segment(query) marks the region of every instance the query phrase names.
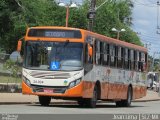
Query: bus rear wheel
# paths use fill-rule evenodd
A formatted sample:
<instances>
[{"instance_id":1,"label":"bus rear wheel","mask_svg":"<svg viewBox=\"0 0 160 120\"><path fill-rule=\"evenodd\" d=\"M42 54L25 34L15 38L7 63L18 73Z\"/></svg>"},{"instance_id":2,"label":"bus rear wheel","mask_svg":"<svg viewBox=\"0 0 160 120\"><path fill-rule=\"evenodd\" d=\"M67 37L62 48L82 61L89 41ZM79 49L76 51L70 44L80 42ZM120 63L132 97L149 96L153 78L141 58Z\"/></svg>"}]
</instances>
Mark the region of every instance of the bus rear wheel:
<instances>
[{"instance_id":1,"label":"bus rear wheel","mask_svg":"<svg viewBox=\"0 0 160 120\"><path fill-rule=\"evenodd\" d=\"M45 96L39 96L39 102L41 105L42 106L49 106L51 99L51 97Z\"/></svg>"},{"instance_id":2,"label":"bus rear wheel","mask_svg":"<svg viewBox=\"0 0 160 120\"><path fill-rule=\"evenodd\" d=\"M130 107L131 106L132 96L132 88L130 86L128 89L127 95L127 99L123 101L123 106L126 107Z\"/></svg>"},{"instance_id":3,"label":"bus rear wheel","mask_svg":"<svg viewBox=\"0 0 160 120\"><path fill-rule=\"evenodd\" d=\"M131 106L132 96L132 88L130 86L128 89L127 95L127 99L126 100L116 101L116 106L119 107L130 107Z\"/></svg>"}]
</instances>

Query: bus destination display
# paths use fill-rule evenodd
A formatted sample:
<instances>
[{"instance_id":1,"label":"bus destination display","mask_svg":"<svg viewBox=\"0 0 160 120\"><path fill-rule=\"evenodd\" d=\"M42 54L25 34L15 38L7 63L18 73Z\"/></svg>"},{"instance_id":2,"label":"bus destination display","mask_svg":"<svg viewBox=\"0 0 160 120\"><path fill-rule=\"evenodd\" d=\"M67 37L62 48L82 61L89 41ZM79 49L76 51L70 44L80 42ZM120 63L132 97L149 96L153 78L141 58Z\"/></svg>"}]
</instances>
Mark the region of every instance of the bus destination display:
<instances>
[{"instance_id":1,"label":"bus destination display","mask_svg":"<svg viewBox=\"0 0 160 120\"><path fill-rule=\"evenodd\" d=\"M28 36L31 37L44 37L59 38L81 38L82 36L80 31L76 30L63 30L57 29L59 30L55 29L48 30L46 29L30 29L28 33Z\"/></svg>"}]
</instances>

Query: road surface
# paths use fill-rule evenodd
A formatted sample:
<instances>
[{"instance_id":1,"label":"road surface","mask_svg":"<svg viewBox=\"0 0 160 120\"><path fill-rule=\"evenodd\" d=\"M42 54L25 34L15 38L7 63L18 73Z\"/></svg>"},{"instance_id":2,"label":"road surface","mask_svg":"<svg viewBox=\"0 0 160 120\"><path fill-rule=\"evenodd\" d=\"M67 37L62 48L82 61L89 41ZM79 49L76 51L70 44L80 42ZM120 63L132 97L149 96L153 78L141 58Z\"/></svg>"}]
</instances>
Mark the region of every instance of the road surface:
<instances>
[{"instance_id":1,"label":"road surface","mask_svg":"<svg viewBox=\"0 0 160 120\"><path fill-rule=\"evenodd\" d=\"M119 108L115 106L115 103L102 103L98 104L96 109L80 107L77 105L56 105L50 105L49 107L45 107L41 106L38 104L29 104L5 105L0 105L0 113L2 114L6 113L13 114L137 114L141 113L144 114L149 113L160 114L160 101L151 101L149 102L132 102L132 106L128 108Z\"/></svg>"}]
</instances>

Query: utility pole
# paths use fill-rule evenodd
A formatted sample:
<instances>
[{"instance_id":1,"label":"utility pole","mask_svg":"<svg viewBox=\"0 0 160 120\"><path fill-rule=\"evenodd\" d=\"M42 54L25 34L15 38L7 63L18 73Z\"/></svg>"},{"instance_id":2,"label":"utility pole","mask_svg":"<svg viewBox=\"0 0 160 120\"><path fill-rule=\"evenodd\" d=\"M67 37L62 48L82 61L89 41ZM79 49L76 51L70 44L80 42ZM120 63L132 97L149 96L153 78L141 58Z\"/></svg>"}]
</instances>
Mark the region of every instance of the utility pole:
<instances>
[{"instance_id":1,"label":"utility pole","mask_svg":"<svg viewBox=\"0 0 160 120\"><path fill-rule=\"evenodd\" d=\"M88 28L89 31L93 31L93 28L94 20L96 13L96 9L95 11L96 7L96 0L91 0L91 4L88 12L87 17L89 19Z\"/></svg>"},{"instance_id":2,"label":"utility pole","mask_svg":"<svg viewBox=\"0 0 160 120\"><path fill-rule=\"evenodd\" d=\"M96 7L96 0L90 0L91 2L90 6L87 16L88 20L89 18L88 29L89 31L93 31L94 19L96 14L96 10L97 10L102 7L102 6L108 2L112 2L112 0L107 0L103 2L100 6Z\"/></svg>"},{"instance_id":3,"label":"utility pole","mask_svg":"<svg viewBox=\"0 0 160 120\"><path fill-rule=\"evenodd\" d=\"M145 43L144 47L147 48L148 52L150 49L151 43L147 42L149 43Z\"/></svg>"},{"instance_id":4,"label":"utility pole","mask_svg":"<svg viewBox=\"0 0 160 120\"><path fill-rule=\"evenodd\" d=\"M159 20L159 8L160 4L159 0L157 2L157 34L160 34L159 29L160 31Z\"/></svg>"}]
</instances>

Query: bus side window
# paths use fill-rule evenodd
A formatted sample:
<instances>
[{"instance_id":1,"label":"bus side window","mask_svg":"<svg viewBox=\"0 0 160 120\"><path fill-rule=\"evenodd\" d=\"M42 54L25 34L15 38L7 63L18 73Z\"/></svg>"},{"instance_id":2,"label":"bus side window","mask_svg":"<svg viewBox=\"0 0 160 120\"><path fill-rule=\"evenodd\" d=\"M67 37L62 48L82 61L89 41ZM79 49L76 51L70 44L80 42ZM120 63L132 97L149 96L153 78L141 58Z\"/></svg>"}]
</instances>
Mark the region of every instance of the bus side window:
<instances>
[{"instance_id":1,"label":"bus side window","mask_svg":"<svg viewBox=\"0 0 160 120\"><path fill-rule=\"evenodd\" d=\"M124 58L125 60L124 55L125 57L124 50L125 50L122 46L121 51L121 68L124 68Z\"/></svg>"},{"instance_id":2,"label":"bus side window","mask_svg":"<svg viewBox=\"0 0 160 120\"><path fill-rule=\"evenodd\" d=\"M106 65L107 57L106 52L107 54L106 45L107 43L104 42L102 45L103 52L102 57L102 65Z\"/></svg>"},{"instance_id":3,"label":"bus side window","mask_svg":"<svg viewBox=\"0 0 160 120\"><path fill-rule=\"evenodd\" d=\"M126 48L124 49L125 53L125 54L124 60L125 58L124 62L125 61L124 65L125 63L125 69L128 69L128 48Z\"/></svg>"},{"instance_id":4,"label":"bus side window","mask_svg":"<svg viewBox=\"0 0 160 120\"><path fill-rule=\"evenodd\" d=\"M130 54L131 64L131 70L134 70L134 51L132 50L130 50Z\"/></svg>"},{"instance_id":5,"label":"bus side window","mask_svg":"<svg viewBox=\"0 0 160 120\"><path fill-rule=\"evenodd\" d=\"M110 63L110 44L108 44L106 45L107 53L107 64L109 67Z\"/></svg>"},{"instance_id":6,"label":"bus side window","mask_svg":"<svg viewBox=\"0 0 160 120\"><path fill-rule=\"evenodd\" d=\"M100 64L103 65L104 55L104 43L100 41Z\"/></svg>"},{"instance_id":7,"label":"bus side window","mask_svg":"<svg viewBox=\"0 0 160 120\"><path fill-rule=\"evenodd\" d=\"M102 65L107 65L108 56L107 55L107 45L109 44L105 43L103 45L103 54Z\"/></svg>"},{"instance_id":8,"label":"bus side window","mask_svg":"<svg viewBox=\"0 0 160 120\"><path fill-rule=\"evenodd\" d=\"M146 72L148 68L147 69L148 65L148 62L147 64L148 58L148 54L146 52L145 57L145 63L144 68Z\"/></svg>"},{"instance_id":9,"label":"bus side window","mask_svg":"<svg viewBox=\"0 0 160 120\"><path fill-rule=\"evenodd\" d=\"M132 50L128 49L128 69L131 70L131 51Z\"/></svg>"},{"instance_id":10,"label":"bus side window","mask_svg":"<svg viewBox=\"0 0 160 120\"><path fill-rule=\"evenodd\" d=\"M115 46L115 59L114 66L117 67L118 65L118 46Z\"/></svg>"},{"instance_id":11,"label":"bus side window","mask_svg":"<svg viewBox=\"0 0 160 120\"><path fill-rule=\"evenodd\" d=\"M114 45L110 45L110 53L111 61L110 66L114 67L115 55L115 46Z\"/></svg>"},{"instance_id":12,"label":"bus side window","mask_svg":"<svg viewBox=\"0 0 160 120\"><path fill-rule=\"evenodd\" d=\"M96 48L96 52L95 55L96 53L95 58L96 58L95 61L96 59L96 64L99 65L100 63L100 41L96 40L95 44Z\"/></svg>"},{"instance_id":13,"label":"bus side window","mask_svg":"<svg viewBox=\"0 0 160 120\"><path fill-rule=\"evenodd\" d=\"M145 53L142 53L142 67L143 71L146 71L146 59L145 61L146 57Z\"/></svg>"},{"instance_id":14,"label":"bus side window","mask_svg":"<svg viewBox=\"0 0 160 120\"><path fill-rule=\"evenodd\" d=\"M138 60L137 55L137 51L134 51L134 70L137 71L138 70L137 67L137 62Z\"/></svg>"},{"instance_id":15,"label":"bus side window","mask_svg":"<svg viewBox=\"0 0 160 120\"><path fill-rule=\"evenodd\" d=\"M122 60L121 53L121 49L122 51L121 47L118 47L118 68L122 68L122 67L121 58Z\"/></svg>"},{"instance_id":16,"label":"bus side window","mask_svg":"<svg viewBox=\"0 0 160 120\"><path fill-rule=\"evenodd\" d=\"M139 68L139 71L143 71L142 72L146 69L145 66L146 62L145 64L145 54L141 52L139 54L140 61L139 59L139 66L138 64Z\"/></svg>"}]
</instances>

